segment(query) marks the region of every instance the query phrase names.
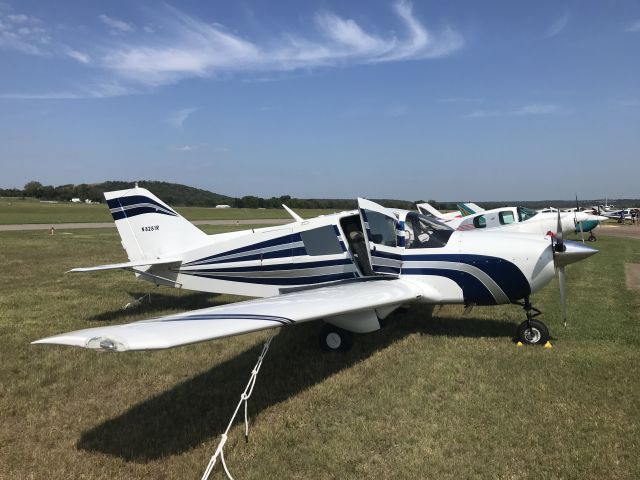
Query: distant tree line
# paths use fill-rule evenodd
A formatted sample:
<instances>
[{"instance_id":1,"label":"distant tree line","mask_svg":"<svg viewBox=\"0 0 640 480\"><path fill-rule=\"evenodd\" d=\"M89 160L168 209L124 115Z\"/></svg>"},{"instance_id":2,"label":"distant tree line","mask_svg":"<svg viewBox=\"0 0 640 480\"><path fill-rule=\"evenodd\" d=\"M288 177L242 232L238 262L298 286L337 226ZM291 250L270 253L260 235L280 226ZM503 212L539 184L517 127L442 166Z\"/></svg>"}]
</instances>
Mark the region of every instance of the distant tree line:
<instances>
[{"instance_id":1,"label":"distant tree line","mask_svg":"<svg viewBox=\"0 0 640 480\"><path fill-rule=\"evenodd\" d=\"M0 189L0 196L11 197L32 197L40 200L55 201L69 201L73 198L95 202L104 201L104 192L133 188L135 182L115 181L110 181L94 184L69 184L57 186L43 185L37 181L30 181L21 189ZM214 206L220 204L230 204L235 200L234 198L195 188L167 182L145 181L139 181L139 186L148 189L164 201L171 205L184 206Z\"/></svg>"},{"instance_id":2,"label":"distant tree line","mask_svg":"<svg viewBox=\"0 0 640 480\"><path fill-rule=\"evenodd\" d=\"M151 191L158 197L168 204L174 206L192 206L213 207L222 204L237 208L281 208L282 203L292 208L303 209L331 209L340 210L356 208L357 203L355 199L299 199L286 195L278 197L264 198L256 196L246 196L239 198L231 197L188 186L168 182L148 181L139 181L138 185ZM94 184L69 184L57 186L45 185L37 181L30 181L21 189L0 189L0 196L7 197L29 197L49 201L69 201L73 198L95 202L100 202L104 200L104 192L127 189L134 187L134 182L120 181L110 181ZM412 208L416 205L411 202L399 200L376 200L386 206L394 208Z\"/></svg>"},{"instance_id":3,"label":"distant tree line","mask_svg":"<svg viewBox=\"0 0 640 480\"><path fill-rule=\"evenodd\" d=\"M294 209L325 209L348 210L357 208L357 199L306 199L294 198L288 195L279 197L264 198L253 196L245 196L241 198L234 199L231 205L237 208L280 208L283 203ZM415 203L408 201L384 199L372 200L391 208L399 208L410 209L415 207Z\"/></svg>"},{"instance_id":4,"label":"distant tree line","mask_svg":"<svg viewBox=\"0 0 640 480\"><path fill-rule=\"evenodd\" d=\"M230 197L205 190L173 183L154 181L139 181L138 185L151 191L165 202L173 206L193 206L212 207L222 204L237 208L281 208L282 203L294 209L315 209L348 210L357 208L357 201L353 199L307 199L293 198L288 195L278 197L264 198L256 196ZM121 181L110 181L93 184L67 184L58 186L44 185L37 181L30 181L21 189L0 189L0 197L30 197L42 200L55 201L69 201L73 198L95 202L104 201L104 192L132 188L135 182ZM542 208L550 206L562 208L575 207L575 200L541 200L539 201L507 201L477 202L482 208L489 209L505 206L524 206L532 208ZM386 199L371 199L389 208L414 209L416 203L424 202L420 200L414 202L402 200ZM640 201L636 199L610 199L609 201L618 207L631 207L640 205ZM438 202L434 200L427 201L438 210L457 210L456 202ZM590 206L604 203L603 200L585 200L579 202L581 206Z\"/></svg>"}]
</instances>

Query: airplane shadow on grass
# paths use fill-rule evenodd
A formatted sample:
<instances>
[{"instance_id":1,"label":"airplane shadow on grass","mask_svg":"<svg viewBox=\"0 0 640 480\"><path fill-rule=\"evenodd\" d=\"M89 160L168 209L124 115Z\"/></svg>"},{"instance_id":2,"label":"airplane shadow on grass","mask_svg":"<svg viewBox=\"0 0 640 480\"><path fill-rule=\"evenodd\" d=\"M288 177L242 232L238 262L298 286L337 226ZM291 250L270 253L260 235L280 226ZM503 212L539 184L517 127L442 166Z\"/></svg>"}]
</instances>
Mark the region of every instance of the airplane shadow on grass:
<instances>
[{"instance_id":1,"label":"airplane shadow on grass","mask_svg":"<svg viewBox=\"0 0 640 480\"><path fill-rule=\"evenodd\" d=\"M224 430L262 348L260 344L223 363L131 408L127 411L83 433L77 443L79 449L116 456L128 461L145 461L185 452L221 434ZM415 307L408 313L397 313L392 315L384 328L374 333L356 336L353 350L338 354L321 352L317 345L321 322L313 322L282 329L274 340L260 372L256 388L249 402L249 411L251 417L315 385L413 333L462 337L512 337L514 325L508 322L464 317L459 319L427 318L431 310ZM237 422L242 422L242 415L238 415Z\"/></svg>"},{"instance_id":2,"label":"airplane shadow on grass","mask_svg":"<svg viewBox=\"0 0 640 480\"><path fill-rule=\"evenodd\" d=\"M153 291L149 292L142 292L129 292L131 306L128 308L120 308L108 311L89 317L88 320L93 321L110 321L120 319L124 321L129 317L144 313L153 316L154 313L165 311L169 309L175 309L183 311L206 308L216 306L226 302L216 302L215 299L221 295L210 293L190 293L178 295L170 295ZM135 303L137 299L141 299L138 304Z\"/></svg>"}]
</instances>

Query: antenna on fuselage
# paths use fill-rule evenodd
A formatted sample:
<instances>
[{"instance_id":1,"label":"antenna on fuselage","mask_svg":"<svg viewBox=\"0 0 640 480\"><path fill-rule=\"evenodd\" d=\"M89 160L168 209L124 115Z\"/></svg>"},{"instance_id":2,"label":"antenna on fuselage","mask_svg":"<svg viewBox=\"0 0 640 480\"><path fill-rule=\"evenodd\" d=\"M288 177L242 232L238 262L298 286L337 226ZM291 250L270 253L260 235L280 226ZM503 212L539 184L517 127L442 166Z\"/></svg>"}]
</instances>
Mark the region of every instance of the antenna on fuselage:
<instances>
[{"instance_id":1,"label":"antenna on fuselage","mask_svg":"<svg viewBox=\"0 0 640 480\"><path fill-rule=\"evenodd\" d=\"M301 222L305 220L284 204L282 204L282 206L296 222Z\"/></svg>"}]
</instances>

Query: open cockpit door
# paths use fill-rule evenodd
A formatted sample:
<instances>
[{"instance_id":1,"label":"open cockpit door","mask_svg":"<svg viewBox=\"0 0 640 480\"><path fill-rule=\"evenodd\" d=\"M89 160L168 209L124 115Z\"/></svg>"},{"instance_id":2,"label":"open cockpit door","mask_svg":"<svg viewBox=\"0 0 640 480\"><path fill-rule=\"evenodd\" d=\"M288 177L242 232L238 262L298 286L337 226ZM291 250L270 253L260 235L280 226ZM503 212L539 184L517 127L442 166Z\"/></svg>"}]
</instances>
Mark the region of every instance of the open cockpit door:
<instances>
[{"instance_id":1,"label":"open cockpit door","mask_svg":"<svg viewBox=\"0 0 640 480\"><path fill-rule=\"evenodd\" d=\"M363 227L363 230L370 264L374 274L379 275L399 275L402 262L400 253L397 247L397 226L398 222L395 216L391 211L380 205L365 199L358 198L358 208Z\"/></svg>"}]
</instances>

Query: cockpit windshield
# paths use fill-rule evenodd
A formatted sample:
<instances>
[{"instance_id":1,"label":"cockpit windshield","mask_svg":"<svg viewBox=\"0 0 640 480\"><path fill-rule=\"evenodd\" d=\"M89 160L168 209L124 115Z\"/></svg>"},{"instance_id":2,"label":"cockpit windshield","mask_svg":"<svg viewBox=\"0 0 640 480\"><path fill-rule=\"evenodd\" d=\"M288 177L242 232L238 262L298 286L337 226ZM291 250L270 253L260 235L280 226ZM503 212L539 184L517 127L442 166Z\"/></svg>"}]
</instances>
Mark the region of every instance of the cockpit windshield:
<instances>
[{"instance_id":1,"label":"cockpit windshield","mask_svg":"<svg viewBox=\"0 0 640 480\"><path fill-rule=\"evenodd\" d=\"M420 214L413 212L406 214L405 223L405 246L407 249L424 248L439 248L445 246L453 232L452 228L433 217Z\"/></svg>"},{"instance_id":2,"label":"cockpit windshield","mask_svg":"<svg viewBox=\"0 0 640 480\"><path fill-rule=\"evenodd\" d=\"M524 221L529 219L533 217L538 214L538 211L529 208L523 207L518 207L517 209L518 213L519 221Z\"/></svg>"}]
</instances>

